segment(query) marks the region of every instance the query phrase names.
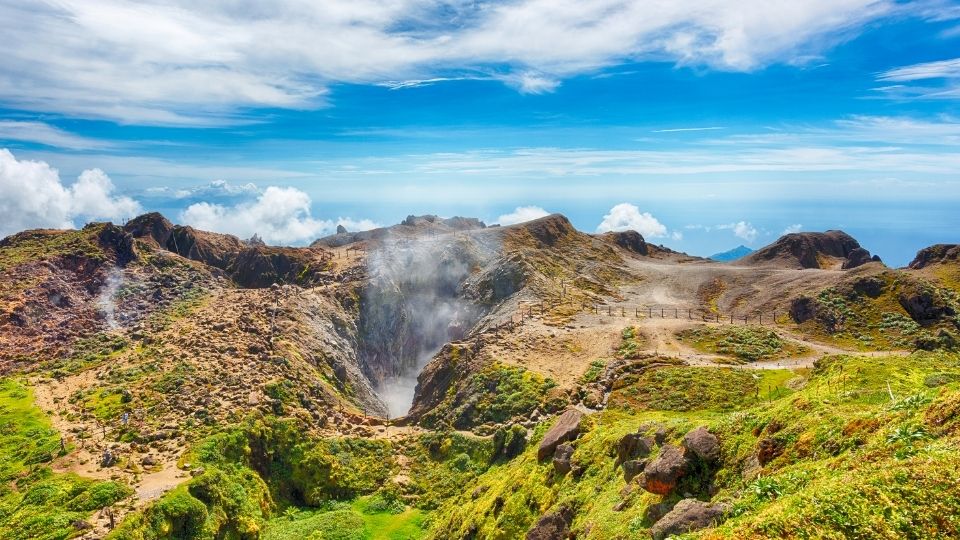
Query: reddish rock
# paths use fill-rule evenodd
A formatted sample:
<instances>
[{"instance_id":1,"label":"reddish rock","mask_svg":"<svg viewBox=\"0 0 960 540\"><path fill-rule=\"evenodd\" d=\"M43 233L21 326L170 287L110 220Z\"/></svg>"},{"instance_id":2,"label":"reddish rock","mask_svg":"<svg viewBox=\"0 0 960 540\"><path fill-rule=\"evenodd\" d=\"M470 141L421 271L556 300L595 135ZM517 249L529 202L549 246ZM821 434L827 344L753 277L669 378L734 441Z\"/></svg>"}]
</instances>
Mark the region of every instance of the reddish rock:
<instances>
[{"instance_id":1,"label":"reddish rock","mask_svg":"<svg viewBox=\"0 0 960 540\"><path fill-rule=\"evenodd\" d=\"M658 457L647 464L643 471L644 475L640 482L642 488L652 493L660 495L667 495L673 491L679 480L687 470L687 460L682 449L675 446L667 445L662 448Z\"/></svg>"}]
</instances>

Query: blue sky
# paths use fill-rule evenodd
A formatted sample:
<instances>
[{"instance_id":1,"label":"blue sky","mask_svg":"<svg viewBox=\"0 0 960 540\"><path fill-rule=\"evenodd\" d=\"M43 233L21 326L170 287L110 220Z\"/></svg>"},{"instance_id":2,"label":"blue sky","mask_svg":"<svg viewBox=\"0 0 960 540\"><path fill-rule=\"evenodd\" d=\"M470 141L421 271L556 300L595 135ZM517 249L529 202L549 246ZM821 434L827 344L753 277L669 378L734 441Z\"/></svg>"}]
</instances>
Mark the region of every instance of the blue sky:
<instances>
[{"instance_id":1,"label":"blue sky","mask_svg":"<svg viewBox=\"0 0 960 540\"><path fill-rule=\"evenodd\" d=\"M504 223L560 211L584 231L636 227L651 241L702 256L743 244L758 248L789 230L844 229L892 265L903 265L926 244L960 241L960 5L951 1L892 2L871 0L628 2L618 0L475 2L333 0L315 5L295 0L128 3L117 0L66 0L53 4L0 0L0 53L0 215L0 235L29 227L72 227L91 219L121 220L140 211L159 210L175 221L248 237L256 232L272 243L304 244L341 224L354 229L394 223L409 214L467 215Z\"/></svg>"}]
</instances>

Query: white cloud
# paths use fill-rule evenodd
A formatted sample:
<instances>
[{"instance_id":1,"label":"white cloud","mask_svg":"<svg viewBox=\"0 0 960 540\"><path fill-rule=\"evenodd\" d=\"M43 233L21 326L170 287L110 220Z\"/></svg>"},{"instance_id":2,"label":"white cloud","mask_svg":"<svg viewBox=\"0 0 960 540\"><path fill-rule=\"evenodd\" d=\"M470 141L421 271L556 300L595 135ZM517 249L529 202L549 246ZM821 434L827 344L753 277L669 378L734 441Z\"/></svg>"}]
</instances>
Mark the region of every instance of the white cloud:
<instances>
[{"instance_id":1,"label":"white cloud","mask_svg":"<svg viewBox=\"0 0 960 540\"><path fill-rule=\"evenodd\" d=\"M172 197L176 199L199 198L226 198L257 195L260 191L255 183L234 184L219 178L204 185L180 188L172 188L165 186L157 186L149 187L144 191L151 196Z\"/></svg>"},{"instance_id":2,"label":"white cloud","mask_svg":"<svg viewBox=\"0 0 960 540\"><path fill-rule=\"evenodd\" d=\"M939 78L960 78L960 58L956 58L946 60L922 63L895 68L884 72L877 76L877 80L900 82Z\"/></svg>"},{"instance_id":3,"label":"white cloud","mask_svg":"<svg viewBox=\"0 0 960 540\"><path fill-rule=\"evenodd\" d=\"M793 224L788 226L787 226L781 234L784 235L800 232L802 229L802 224Z\"/></svg>"},{"instance_id":4,"label":"white cloud","mask_svg":"<svg viewBox=\"0 0 960 540\"><path fill-rule=\"evenodd\" d=\"M522 206L516 208L513 212L499 216L495 222L505 226L533 220L549 215L549 212L538 206Z\"/></svg>"},{"instance_id":5,"label":"white cloud","mask_svg":"<svg viewBox=\"0 0 960 540\"><path fill-rule=\"evenodd\" d=\"M629 203L620 203L611 208L597 227L597 232L603 232L633 230L639 232L644 238L655 238L667 236L667 227L648 212L640 212L639 208Z\"/></svg>"},{"instance_id":6,"label":"white cloud","mask_svg":"<svg viewBox=\"0 0 960 540\"><path fill-rule=\"evenodd\" d=\"M714 228L720 230L731 230L736 237L751 243L757 239L759 232L750 222L740 221L739 222L719 225Z\"/></svg>"},{"instance_id":7,"label":"white cloud","mask_svg":"<svg viewBox=\"0 0 960 540\"><path fill-rule=\"evenodd\" d=\"M42 161L19 160L7 149L0 150L0 237L29 228L72 228L76 219L107 219L119 222L143 211L138 203L129 197L113 195L114 186L108 176L98 169L84 170L74 184L68 187L62 184L58 171Z\"/></svg>"},{"instance_id":8,"label":"white cloud","mask_svg":"<svg viewBox=\"0 0 960 540\"><path fill-rule=\"evenodd\" d=\"M254 201L228 206L206 202L193 203L181 213L180 221L202 230L232 234L242 238L249 238L257 233L267 244L297 244L307 242L332 232L338 224L342 224L349 230L364 230L376 227L375 223L369 220L356 221L343 217L336 221L317 219L311 216L311 199L306 193L295 188L269 186Z\"/></svg>"},{"instance_id":9,"label":"white cloud","mask_svg":"<svg viewBox=\"0 0 960 540\"><path fill-rule=\"evenodd\" d=\"M0 141L18 141L38 143L49 146L74 150L83 150L109 148L112 144L105 142L73 134L42 122L5 120L0 120Z\"/></svg>"},{"instance_id":10,"label":"white cloud","mask_svg":"<svg viewBox=\"0 0 960 540\"><path fill-rule=\"evenodd\" d=\"M677 241L682 241L683 239L683 234L681 231L677 231L675 230L670 235L672 240Z\"/></svg>"},{"instance_id":11,"label":"white cloud","mask_svg":"<svg viewBox=\"0 0 960 540\"><path fill-rule=\"evenodd\" d=\"M15 0L0 4L0 32L4 37L4 60L0 66L0 101L17 108L109 119L131 123L204 125L245 121L240 111L248 107L322 107L328 86L340 82L366 84L393 81L429 82L463 77L499 79L526 93L550 92L565 78L625 62L656 60L728 70L752 70L774 63L796 64L854 35L867 23L898 12L894 0L745 0L735 3L706 0L675 1L589 0L574 2L531 0L497 3L438 0L353 0L246 2L240 10L235 2L64 0L52 4Z\"/></svg>"}]
</instances>

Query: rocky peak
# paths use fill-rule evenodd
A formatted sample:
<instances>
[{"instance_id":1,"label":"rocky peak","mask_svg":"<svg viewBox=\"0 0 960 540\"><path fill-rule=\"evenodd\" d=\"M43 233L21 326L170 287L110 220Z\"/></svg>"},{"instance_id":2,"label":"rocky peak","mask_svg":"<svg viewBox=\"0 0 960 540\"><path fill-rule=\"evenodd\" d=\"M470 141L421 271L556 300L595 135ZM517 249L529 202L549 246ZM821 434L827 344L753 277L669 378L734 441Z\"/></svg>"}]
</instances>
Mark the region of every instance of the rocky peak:
<instances>
[{"instance_id":1,"label":"rocky peak","mask_svg":"<svg viewBox=\"0 0 960 540\"><path fill-rule=\"evenodd\" d=\"M748 266L769 266L793 269L849 269L871 262L880 262L879 257L873 256L852 237L843 231L831 230L823 233L809 232L787 234L771 244L738 260L736 264Z\"/></svg>"},{"instance_id":2,"label":"rocky peak","mask_svg":"<svg viewBox=\"0 0 960 540\"><path fill-rule=\"evenodd\" d=\"M929 266L938 264L955 263L960 260L960 244L935 244L918 251L913 261L909 264L909 268L914 269L921 269Z\"/></svg>"}]
</instances>

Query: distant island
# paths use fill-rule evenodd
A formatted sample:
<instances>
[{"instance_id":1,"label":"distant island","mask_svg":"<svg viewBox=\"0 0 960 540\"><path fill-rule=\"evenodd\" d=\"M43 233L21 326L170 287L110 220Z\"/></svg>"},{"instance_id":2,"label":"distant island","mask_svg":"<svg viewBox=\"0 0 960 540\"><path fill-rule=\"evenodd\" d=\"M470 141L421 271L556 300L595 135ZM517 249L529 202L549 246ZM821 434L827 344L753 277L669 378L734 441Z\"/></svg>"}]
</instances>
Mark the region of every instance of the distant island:
<instances>
[{"instance_id":1,"label":"distant island","mask_svg":"<svg viewBox=\"0 0 960 540\"><path fill-rule=\"evenodd\" d=\"M716 261L725 262L736 260L752 253L754 250L743 245L737 246L737 247L724 252L718 253L710 256L709 258Z\"/></svg>"}]
</instances>

